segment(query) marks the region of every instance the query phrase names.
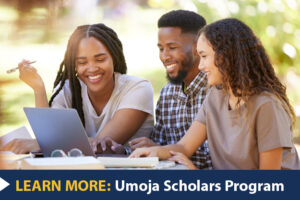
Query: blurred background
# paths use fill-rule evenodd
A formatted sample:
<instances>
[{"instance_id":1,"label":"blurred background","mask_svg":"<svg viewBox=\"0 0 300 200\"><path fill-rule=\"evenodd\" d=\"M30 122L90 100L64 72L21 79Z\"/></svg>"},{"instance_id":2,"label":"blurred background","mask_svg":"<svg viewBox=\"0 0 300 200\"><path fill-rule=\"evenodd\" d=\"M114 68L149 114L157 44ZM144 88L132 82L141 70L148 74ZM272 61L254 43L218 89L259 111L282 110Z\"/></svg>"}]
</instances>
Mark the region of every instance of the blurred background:
<instances>
[{"instance_id":1,"label":"blurred background","mask_svg":"<svg viewBox=\"0 0 300 200\"><path fill-rule=\"evenodd\" d=\"M160 90L166 82L165 71L158 57L157 38L157 20L162 14L175 9L185 9L197 12L206 18L208 23L227 17L235 17L243 21L250 26L261 40L269 55L278 75L287 88L288 95L298 115L297 126L294 136L295 142L300 143L300 65L300 22L299 18L300 8L300 0L0 0L0 112L0 136L21 126L25 125L29 128L23 109L24 106L34 107L33 91L18 79L18 72L11 74L6 74L6 70L17 66L18 62L25 58L32 61L38 61L33 65L37 68L45 83L48 95L51 95L53 84L59 65L63 58L69 36L77 26L84 24L104 23L116 31L124 46L124 51L128 67L128 74L143 77L151 81L155 95L155 104Z\"/></svg>"}]
</instances>

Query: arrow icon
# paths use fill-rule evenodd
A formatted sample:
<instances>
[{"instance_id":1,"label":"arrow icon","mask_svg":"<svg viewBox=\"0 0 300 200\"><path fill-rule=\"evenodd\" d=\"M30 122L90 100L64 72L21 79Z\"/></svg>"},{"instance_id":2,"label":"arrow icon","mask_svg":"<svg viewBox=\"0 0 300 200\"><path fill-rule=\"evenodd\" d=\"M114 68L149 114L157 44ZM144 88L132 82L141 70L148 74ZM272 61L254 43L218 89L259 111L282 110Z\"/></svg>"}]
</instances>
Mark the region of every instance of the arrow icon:
<instances>
[{"instance_id":1,"label":"arrow icon","mask_svg":"<svg viewBox=\"0 0 300 200\"><path fill-rule=\"evenodd\" d=\"M10 184L0 177L0 191L1 191L10 185Z\"/></svg>"}]
</instances>

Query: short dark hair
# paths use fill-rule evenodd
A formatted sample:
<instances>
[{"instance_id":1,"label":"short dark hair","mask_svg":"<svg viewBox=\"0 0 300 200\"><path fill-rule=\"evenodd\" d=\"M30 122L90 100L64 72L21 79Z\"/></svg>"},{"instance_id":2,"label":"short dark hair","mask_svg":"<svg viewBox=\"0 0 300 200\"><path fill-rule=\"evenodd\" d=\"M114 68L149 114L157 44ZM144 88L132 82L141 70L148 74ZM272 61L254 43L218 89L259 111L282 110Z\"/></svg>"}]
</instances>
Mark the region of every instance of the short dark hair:
<instances>
[{"instance_id":1,"label":"short dark hair","mask_svg":"<svg viewBox=\"0 0 300 200\"><path fill-rule=\"evenodd\" d=\"M204 26L206 25L206 20L200 15L194 12L185 10L173 10L161 16L159 20L158 21L158 28L167 27L177 27L181 28L182 33L188 33L197 34L200 29Z\"/></svg>"}]
</instances>

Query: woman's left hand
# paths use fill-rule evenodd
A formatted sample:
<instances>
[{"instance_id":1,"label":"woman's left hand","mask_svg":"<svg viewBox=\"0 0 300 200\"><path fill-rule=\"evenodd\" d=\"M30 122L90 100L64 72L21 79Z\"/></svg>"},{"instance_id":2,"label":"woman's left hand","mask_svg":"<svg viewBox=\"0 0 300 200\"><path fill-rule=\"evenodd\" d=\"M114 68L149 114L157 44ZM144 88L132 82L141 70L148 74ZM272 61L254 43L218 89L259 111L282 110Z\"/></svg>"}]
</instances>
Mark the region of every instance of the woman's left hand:
<instances>
[{"instance_id":1,"label":"woman's left hand","mask_svg":"<svg viewBox=\"0 0 300 200\"><path fill-rule=\"evenodd\" d=\"M99 139L97 137L93 138L94 137L89 137L88 139L91 147L94 152L98 151L97 150L97 146L99 142Z\"/></svg>"},{"instance_id":2,"label":"woman's left hand","mask_svg":"<svg viewBox=\"0 0 300 200\"><path fill-rule=\"evenodd\" d=\"M122 144L120 144L116 142L110 137L107 136L102 139L101 138L100 145L101 145L99 148L99 143L98 145L98 149L101 148L102 149L102 153L104 153L108 151L111 153L116 154L124 154L126 153L125 149Z\"/></svg>"},{"instance_id":3,"label":"woman's left hand","mask_svg":"<svg viewBox=\"0 0 300 200\"><path fill-rule=\"evenodd\" d=\"M188 158L182 153L178 152L170 151L170 154L173 156L167 159L170 161L174 161L178 163L186 166L187 168L192 169L197 169L197 168L192 162L189 158Z\"/></svg>"},{"instance_id":4,"label":"woman's left hand","mask_svg":"<svg viewBox=\"0 0 300 200\"><path fill-rule=\"evenodd\" d=\"M101 139L96 137L94 138L89 138L89 142L94 152L98 154L125 154L126 152L122 144L119 144L116 142L111 138L107 136Z\"/></svg>"}]
</instances>

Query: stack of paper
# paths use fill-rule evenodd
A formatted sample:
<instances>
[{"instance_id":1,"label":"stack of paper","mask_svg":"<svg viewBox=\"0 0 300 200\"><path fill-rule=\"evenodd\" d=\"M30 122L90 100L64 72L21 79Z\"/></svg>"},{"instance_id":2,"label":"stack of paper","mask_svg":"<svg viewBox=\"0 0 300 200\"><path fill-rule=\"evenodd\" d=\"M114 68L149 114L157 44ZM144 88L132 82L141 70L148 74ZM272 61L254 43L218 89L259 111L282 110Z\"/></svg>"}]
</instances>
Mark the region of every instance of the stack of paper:
<instances>
[{"instance_id":1,"label":"stack of paper","mask_svg":"<svg viewBox=\"0 0 300 200\"><path fill-rule=\"evenodd\" d=\"M22 160L21 165L21 169L104 169L104 167L101 163L100 161L95 158L90 156L85 156L87 157L63 157L35 158L29 158Z\"/></svg>"},{"instance_id":2,"label":"stack of paper","mask_svg":"<svg viewBox=\"0 0 300 200\"><path fill-rule=\"evenodd\" d=\"M107 168L152 168L156 166L159 162L159 161L158 157L149 157L135 158L131 158L113 157L98 157L97 159Z\"/></svg>"}]
</instances>

